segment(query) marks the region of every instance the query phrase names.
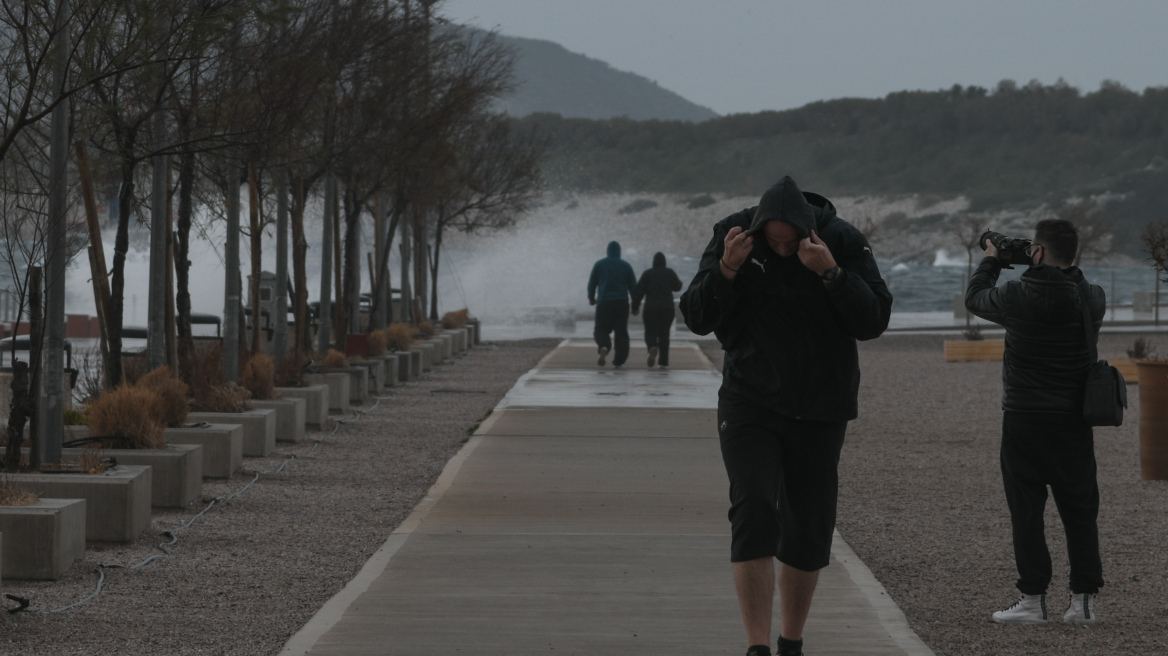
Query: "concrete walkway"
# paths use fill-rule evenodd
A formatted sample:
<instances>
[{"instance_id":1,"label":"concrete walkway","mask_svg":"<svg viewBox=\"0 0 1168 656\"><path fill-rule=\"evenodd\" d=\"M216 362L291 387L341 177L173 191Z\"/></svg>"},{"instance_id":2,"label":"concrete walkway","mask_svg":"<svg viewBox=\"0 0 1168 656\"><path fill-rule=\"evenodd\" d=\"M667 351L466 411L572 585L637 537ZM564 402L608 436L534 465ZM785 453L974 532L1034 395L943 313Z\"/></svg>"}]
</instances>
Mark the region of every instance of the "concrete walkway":
<instances>
[{"instance_id":1,"label":"concrete walkway","mask_svg":"<svg viewBox=\"0 0 1168 656\"><path fill-rule=\"evenodd\" d=\"M287 643L282 655L445 654L744 654L746 645L733 585L729 554L727 485L716 436L716 394L721 377L691 341L673 344L669 371L645 369L645 348L635 348L624 369L597 368L595 346L584 340L569 340L557 348L518 382L448 466L425 499L348 585ZM824 570L805 634L809 655L931 655L871 573L837 534L831 565Z\"/></svg>"}]
</instances>

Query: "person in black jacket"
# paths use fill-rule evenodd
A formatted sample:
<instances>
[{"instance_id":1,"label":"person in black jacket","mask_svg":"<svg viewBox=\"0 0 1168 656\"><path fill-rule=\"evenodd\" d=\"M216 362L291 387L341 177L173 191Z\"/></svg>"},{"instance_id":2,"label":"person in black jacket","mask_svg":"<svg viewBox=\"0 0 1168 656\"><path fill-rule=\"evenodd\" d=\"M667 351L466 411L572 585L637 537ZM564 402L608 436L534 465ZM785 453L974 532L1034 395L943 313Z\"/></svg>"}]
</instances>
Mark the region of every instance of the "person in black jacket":
<instances>
[{"instance_id":1,"label":"person in black jacket","mask_svg":"<svg viewBox=\"0 0 1168 656\"><path fill-rule=\"evenodd\" d=\"M992 614L992 619L998 623L1040 624L1049 621L1045 594L1052 577L1051 558L1045 541L1043 517L1049 485L1065 529L1070 567L1071 603L1063 618L1066 623L1091 624L1096 620L1094 597L1103 583L1097 523L1099 500L1092 429L1081 417L1090 346L1085 340L1083 303L1090 314L1092 340L1096 339L1106 310L1103 288L1088 283L1079 269L1072 265L1079 245L1075 226L1067 220L1050 219L1039 222L1028 255L1033 263L1018 279L998 288L996 284L1003 265L993 244L987 241L985 256L970 280L965 299L966 308L975 315L1006 327L1003 367L1003 415L1000 463L1012 527L1012 535L1021 599L1009 608Z\"/></svg>"},{"instance_id":2,"label":"person in black jacket","mask_svg":"<svg viewBox=\"0 0 1168 656\"><path fill-rule=\"evenodd\" d=\"M667 367L669 362L669 352L670 332L674 317L673 292L681 290L682 284L675 271L666 266L666 259L663 253L658 252L653 255L652 267L643 272L634 290L632 300L632 314L636 315L644 298L644 337L648 352L647 366L652 369L658 362L661 367Z\"/></svg>"},{"instance_id":3,"label":"person in black jacket","mask_svg":"<svg viewBox=\"0 0 1168 656\"><path fill-rule=\"evenodd\" d=\"M803 630L820 571L828 564L836 513L838 462L848 421L856 417L860 373L856 341L877 338L888 326L892 299L864 235L837 216L833 205L823 196L802 192L788 175L767 190L756 207L733 214L716 224L695 276L680 302L687 326L697 335L715 334L725 352L722 383L719 393L718 426L721 449L730 484L731 562L751 655L768 656L777 557L781 603L780 655L801 654Z\"/></svg>"}]
</instances>

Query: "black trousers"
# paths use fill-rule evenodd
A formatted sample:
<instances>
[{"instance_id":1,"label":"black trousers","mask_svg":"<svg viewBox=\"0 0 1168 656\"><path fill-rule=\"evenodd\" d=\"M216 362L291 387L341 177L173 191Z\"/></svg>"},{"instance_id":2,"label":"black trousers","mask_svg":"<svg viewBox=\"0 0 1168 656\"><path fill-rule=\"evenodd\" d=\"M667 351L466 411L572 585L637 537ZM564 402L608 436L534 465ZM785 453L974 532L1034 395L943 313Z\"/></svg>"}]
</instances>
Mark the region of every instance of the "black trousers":
<instances>
[{"instance_id":1,"label":"black trousers","mask_svg":"<svg viewBox=\"0 0 1168 656\"><path fill-rule=\"evenodd\" d=\"M627 300L619 301L601 301L597 303L595 315L594 338L599 347L613 349L615 339L615 345L612 364L617 367L621 365L628 359L630 344L627 326L630 308ZM610 333L614 333L614 340L610 338Z\"/></svg>"},{"instance_id":2,"label":"black trousers","mask_svg":"<svg viewBox=\"0 0 1168 656\"><path fill-rule=\"evenodd\" d=\"M658 351L657 363L661 366L668 366L669 358L668 359L671 326L674 320L674 309L672 305L659 307L647 305L643 308L644 337L647 348L657 347Z\"/></svg>"},{"instance_id":3,"label":"black trousers","mask_svg":"<svg viewBox=\"0 0 1168 656\"><path fill-rule=\"evenodd\" d=\"M718 424L721 450L730 485L731 562L739 562L771 557L803 571L816 571L828 565L836 517L839 461L848 422L803 421L779 416L764 409L722 398L719 403Z\"/></svg>"},{"instance_id":4,"label":"black trousers","mask_svg":"<svg viewBox=\"0 0 1168 656\"><path fill-rule=\"evenodd\" d=\"M1041 594L1046 592L1052 579L1051 559L1044 532L1044 513L1049 486L1065 530L1070 568L1069 583L1073 593L1096 593L1103 584L1097 519L1100 502L1092 430L1079 416L1068 414L1032 414L1006 411L1004 415L1000 459L1006 498L1010 510L1015 558L1019 577L1016 586L1023 594Z\"/></svg>"}]
</instances>

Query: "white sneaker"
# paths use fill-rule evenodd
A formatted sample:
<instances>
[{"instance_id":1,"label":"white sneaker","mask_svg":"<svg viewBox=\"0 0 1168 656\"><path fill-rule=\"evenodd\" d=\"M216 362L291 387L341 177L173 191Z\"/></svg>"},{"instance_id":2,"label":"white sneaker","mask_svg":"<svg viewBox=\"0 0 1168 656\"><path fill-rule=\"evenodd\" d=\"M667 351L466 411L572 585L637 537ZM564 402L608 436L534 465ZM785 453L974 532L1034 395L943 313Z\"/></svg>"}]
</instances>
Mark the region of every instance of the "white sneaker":
<instances>
[{"instance_id":1,"label":"white sneaker","mask_svg":"<svg viewBox=\"0 0 1168 656\"><path fill-rule=\"evenodd\" d=\"M1064 615L1063 620L1067 624L1088 625L1097 622L1096 607L1094 599L1095 594L1087 593L1081 593L1079 594L1072 594L1070 606Z\"/></svg>"},{"instance_id":2,"label":"white sneaker","mask_svg":"<svg viewBox=\"0 0 1168 656\"><path fill-rule=\"evenodd\" d=\"M598 347L598 358L597 362L598 366L604 366L606 362L606 358L608 353L609 353L609 349L605 347Z\"/></svg>"},{"instance_id":3,"label":"white sneaker","mask_svg":"<svg viewBox=\"0 0 1168 656\"><path fill-rule=\"evenodd\" d=\"M658 354L658 347L650 347L648 353L647 365L650 369L655 366Z\"/></svg>"},{"instance_id":4,"label":"white sneaker","mask_svg":"<svg viewBox=\"0 0 1168 656\"><path fill-rule=\"evenodd\" d=\"M1045 594L1033 595L1023 594L1017 602L1007 609L993 613L992 618L994 622L1006 624L1043 624L1049 621Z\"/></svg>"}]
</instances>

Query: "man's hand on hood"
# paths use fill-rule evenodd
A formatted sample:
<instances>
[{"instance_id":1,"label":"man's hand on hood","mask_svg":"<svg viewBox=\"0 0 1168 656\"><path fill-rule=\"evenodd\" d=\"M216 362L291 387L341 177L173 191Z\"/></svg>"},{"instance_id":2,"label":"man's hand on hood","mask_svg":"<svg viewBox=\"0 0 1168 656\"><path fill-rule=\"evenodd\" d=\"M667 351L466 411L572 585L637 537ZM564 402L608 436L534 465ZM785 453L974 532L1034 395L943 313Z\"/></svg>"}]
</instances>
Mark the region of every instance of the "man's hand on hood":
<instances>
[{"instance_id":1,"label":"man's hand on hood","mask_svg":"<svg viewBox=\"0 0 1168 656\"><path fill-rule=\"evenodd\" d=\"M821 277L825 272L837 266L833 256L826 244L820 239L813 229L808 238L803 239L800 243L797 255L804 266Z\"/></svg>"}]
</instances>

